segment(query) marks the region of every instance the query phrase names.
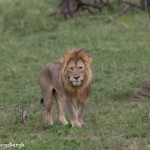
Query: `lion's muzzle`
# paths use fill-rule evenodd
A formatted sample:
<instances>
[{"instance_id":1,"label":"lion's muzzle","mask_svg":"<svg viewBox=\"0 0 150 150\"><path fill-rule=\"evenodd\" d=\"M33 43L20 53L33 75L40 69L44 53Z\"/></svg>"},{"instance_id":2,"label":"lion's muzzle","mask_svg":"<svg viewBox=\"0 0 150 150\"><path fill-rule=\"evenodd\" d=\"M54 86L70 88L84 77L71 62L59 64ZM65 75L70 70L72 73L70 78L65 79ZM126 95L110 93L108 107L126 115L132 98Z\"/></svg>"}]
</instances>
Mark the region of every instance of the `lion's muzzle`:
<instances>
[{"instance_id":1,"label":"lion's muzzle","mask_svg":"<svg viewBox=\"0 0 150 150\"><path fill-rule=\"evenodd\" d=\"M81 81L80 77L74 77L74 81L73 79L72 83L74 86L78 86L81 85Z\"/></svg>"}]
</instances>

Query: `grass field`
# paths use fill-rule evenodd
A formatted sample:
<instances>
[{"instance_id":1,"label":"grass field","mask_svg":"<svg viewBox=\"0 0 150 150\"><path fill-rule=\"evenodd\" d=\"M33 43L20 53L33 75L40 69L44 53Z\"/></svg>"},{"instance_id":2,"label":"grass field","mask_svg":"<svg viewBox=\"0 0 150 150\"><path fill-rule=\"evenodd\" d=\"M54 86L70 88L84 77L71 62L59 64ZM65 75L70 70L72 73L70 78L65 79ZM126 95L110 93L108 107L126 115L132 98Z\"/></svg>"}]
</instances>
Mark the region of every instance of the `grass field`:
<instances>
[{"instance_id":1,"label":"grass field","mask_svg":"<svg viewBox=\"0 0 150 150\"><path fill-rule=\"evenodd\" d=\"M33 0L32 2L28 0L24 1L14 0L0 0L0 84L0 144L15 143L24 143L25 146L21 149L30 150L34 149L39 150L45 149L52 150L143 150L150 150L150 115L145 115L150 113L150 99L145 96L141 96L138 92L147 92L150 87L150 24L147 14L142 12L129 13L114 19L93 20L88 18L88 16L78 16L66 22L61 17L53 18L47 17L47 14L52 11L53 6L55 6L55 2ZM85 122L88 124L82 128L72 128L69 126L62 127L57 121L56 105L53 110L54 126L49 126L45 124L42 118L43 114L43 110L39 100L41 96L39 85L39 73L43 65L52 60L58 60L67 49L81 47L87 49L93 58L93 79L90 98L86 105L84 116ZM21 106L28 112L28 118L25 122L21 122L18 112Z\"/></svg>"}]
</instances>

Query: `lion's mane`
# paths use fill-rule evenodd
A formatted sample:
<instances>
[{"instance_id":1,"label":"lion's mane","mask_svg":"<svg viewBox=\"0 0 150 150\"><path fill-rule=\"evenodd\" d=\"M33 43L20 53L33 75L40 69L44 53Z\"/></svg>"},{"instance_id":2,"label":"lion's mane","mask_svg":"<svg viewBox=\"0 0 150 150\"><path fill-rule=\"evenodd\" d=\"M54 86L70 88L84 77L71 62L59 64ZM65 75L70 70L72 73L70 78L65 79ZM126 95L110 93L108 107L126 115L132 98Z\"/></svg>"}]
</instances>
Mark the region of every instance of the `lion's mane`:
<instances>
[{"instance_id":1,"label":"lion's mane","mask_svg":"<svg viewBox=\"0 0 150 150\"><path fill-rule=\"evenodd\" d=\"M86 51L82 49L75 49L77 50L72 50L67 52L60 60L62 64L61 74L60 79L63 84L65 90L70 99L72 99L76 98L81 102L85 102L88 98L90 89L92 74L92 69L91 67L92 59ZM74 86L69 83L71 82L69 82L66 68L68 64L71 60L75 61L76 63L78 60L82 60L84 62L85 66L85 73L83 82L82 82L81 86L77 87Z\"/></svg>"}]
</instances>

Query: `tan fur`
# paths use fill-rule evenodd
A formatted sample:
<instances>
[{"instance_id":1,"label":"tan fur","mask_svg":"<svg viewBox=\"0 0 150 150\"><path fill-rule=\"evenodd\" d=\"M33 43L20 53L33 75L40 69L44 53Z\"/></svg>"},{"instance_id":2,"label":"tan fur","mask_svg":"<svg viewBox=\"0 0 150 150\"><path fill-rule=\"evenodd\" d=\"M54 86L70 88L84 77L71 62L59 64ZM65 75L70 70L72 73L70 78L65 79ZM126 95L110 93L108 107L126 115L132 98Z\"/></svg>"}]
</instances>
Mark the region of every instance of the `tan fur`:
<instances>
[{"instance_id":1,"label":"tan fur","mask_svg":"<svg viewBox=\"0 0 150 150\"><path fill-rule=\"evenodd\" d=\"M59 120L63 125L67 124L64 113L65 105L66 104L67 106L71 121L72 126L77 125L75 126L81 127L84 123L82 119L84 104L87 100L89 96L89 93L92 75L92 71L91 67L92 59L83 49L76 49L74 50L69 51L61 58L60 62L51 62L44 66L44 67L41 72L40 77L40 82L42 94L44 99L44 103L46 108L46 119L48 123L52 125L53 123L51 114L52 104L52 98L56 99L58 107L58 114ZM77 109L75 110L74 102L76 105Z\"/></svg>"}]
</instances>

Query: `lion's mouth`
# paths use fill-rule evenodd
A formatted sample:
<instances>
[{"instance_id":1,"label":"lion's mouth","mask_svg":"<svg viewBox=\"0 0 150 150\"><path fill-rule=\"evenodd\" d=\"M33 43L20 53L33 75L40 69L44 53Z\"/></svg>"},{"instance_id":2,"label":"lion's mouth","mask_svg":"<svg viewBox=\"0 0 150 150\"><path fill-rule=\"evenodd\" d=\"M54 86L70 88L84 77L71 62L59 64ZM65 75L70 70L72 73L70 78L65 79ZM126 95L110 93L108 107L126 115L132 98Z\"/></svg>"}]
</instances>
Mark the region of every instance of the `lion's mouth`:
<instances>
[{"instance_id":1,"label":"lion's mouth","mask_svg":"<svg viewBox=\"0 0 150 150\"><path fill-rule=\"evenodd\" d=\"M81 85L81 81L74 81L71 83L75 86L77 86Z\"/></svg>"}]
</instances>

